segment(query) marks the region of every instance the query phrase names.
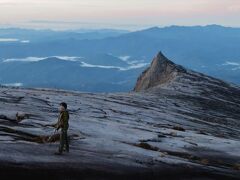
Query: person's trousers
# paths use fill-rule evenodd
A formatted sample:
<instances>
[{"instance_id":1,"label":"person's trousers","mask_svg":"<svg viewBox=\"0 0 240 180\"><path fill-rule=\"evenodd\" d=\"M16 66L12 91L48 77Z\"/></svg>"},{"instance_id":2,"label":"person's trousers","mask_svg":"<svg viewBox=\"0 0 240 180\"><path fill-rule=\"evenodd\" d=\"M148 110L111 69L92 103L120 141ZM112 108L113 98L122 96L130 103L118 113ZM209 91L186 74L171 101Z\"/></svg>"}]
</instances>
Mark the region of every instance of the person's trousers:
<instances>
[{"instance_id":1,"label":"person's trousers","mask_svg":"<svg viewBox=\"0 0 240 180\"><path fill-rule=\"evenodd\" d=\"M64 148L65 145L66 151L69 151L69 145L67 133L67 130L61 130L60 137L59 152L62 153Z\"/></svg>"}]
</instances>

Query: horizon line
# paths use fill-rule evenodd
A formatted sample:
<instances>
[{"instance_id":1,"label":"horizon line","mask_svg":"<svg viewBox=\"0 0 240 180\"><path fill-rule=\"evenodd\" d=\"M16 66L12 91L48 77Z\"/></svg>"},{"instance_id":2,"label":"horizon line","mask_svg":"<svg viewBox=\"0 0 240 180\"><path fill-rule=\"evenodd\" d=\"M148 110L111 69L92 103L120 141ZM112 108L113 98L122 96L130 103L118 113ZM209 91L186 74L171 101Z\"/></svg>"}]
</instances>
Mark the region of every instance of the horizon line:
<instances>
[{"instance_id":1,"label":"horizon line","mask_svg":"<svg viewBox=\"0 0 240 180\"><path fill-rule=\"evenodd\" d=\"M210 23L211 24L203 24L185 25L174 24L170 25L135 25L138 26L140 27L138 28L132 29L116 27L95 27L91 27L67 28L59 29L61 28L42 27L26 27L19 25L1 25L0 23L0 29L19 29L23 30L50 31L72 31L83 30L87 31L102 30L110 30L123 31L127 31L131 32L148 29L155 28L160 28L179 27L201 27L216 26L228 28L240 28L240 26L231 26L227 25ZM62 22L54 21L57 23L61 23ZM51 24L50 20L49 22L48 20L48 24ZM42 23L45 21L41 21ZM70 23L72 22L68 22L66 23ZM130 25L133 26L134 26L134 25Z\"/></svg>"}]
</instances>

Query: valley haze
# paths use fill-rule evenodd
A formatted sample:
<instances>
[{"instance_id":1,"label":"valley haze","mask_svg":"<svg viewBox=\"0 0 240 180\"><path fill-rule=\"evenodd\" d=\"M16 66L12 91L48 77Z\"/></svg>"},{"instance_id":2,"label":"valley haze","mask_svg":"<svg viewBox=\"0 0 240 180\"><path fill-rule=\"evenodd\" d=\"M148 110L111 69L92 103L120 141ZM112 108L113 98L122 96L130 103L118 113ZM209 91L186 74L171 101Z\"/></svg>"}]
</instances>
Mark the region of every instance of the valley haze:
<instances>
[{"instance_id":1,"label":"valley haze","mask_svg":"<svg viewBox=\"0 0 240 180\"><path fill-rule=\"evenodd\" d=\"M148 67L153 56L160 50L176 63L195 70L236 84L240 84L240 28L226 27L218 25L208 25L206 26L179 26L157 27L129 32L131 31L113 29L87 30L65 30L61 31L45 30L39 30L15 28L4 28L0 29L0 84L27 87L35 87L53 88L91 92L127 92L132 90L139 74L147 67ZM60 78L61 73L65 75Z\"/></svg>"}]
</instances>

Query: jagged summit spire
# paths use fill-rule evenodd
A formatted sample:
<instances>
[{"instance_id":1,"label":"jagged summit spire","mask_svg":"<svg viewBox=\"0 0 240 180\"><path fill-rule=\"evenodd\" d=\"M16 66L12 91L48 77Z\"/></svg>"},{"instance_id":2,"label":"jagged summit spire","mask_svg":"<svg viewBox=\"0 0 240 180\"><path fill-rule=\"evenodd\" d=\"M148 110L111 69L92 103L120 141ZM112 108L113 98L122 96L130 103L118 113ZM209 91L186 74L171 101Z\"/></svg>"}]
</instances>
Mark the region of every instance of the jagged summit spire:
<instances>
[{"instance_id":1,"label":"jagged summit spire","mask_svg":"<svg viewBox=\"0 0 240 180\"><path fill-rule=\"evenodd\" d=\"M167 59L162 52L163 51L159 51L156 57L159 59L163 58Z\"/></svg>"},{"instance_id":2,"label":"jagged summit spire","mask_svg":"<svg viewBox=\"0 0 240 180\"><path fill-rule=\"evenodd\" d=\"M172 61L167 58L160 50L153 60L151 66L155 64L153 63L161 64L165 63L173 65L175 65Z\"/></svg>"},{"instance_id":3,"label":"jagged summit spire","mask_svg":"<svg viewBox=\"0 0 240 180\"><path fill-rule=\"evenodd\" d=\"M140 76L137 81L134 91L139 91L146 90L152 87L162 84L164 84L170 81L176 76L178 72L182 72L186 70L182 67L178 65L177 65L164 56L164 55L160 50L157 55L153 60L150 67L145 70Z\"/></svg>"}]
</instances>

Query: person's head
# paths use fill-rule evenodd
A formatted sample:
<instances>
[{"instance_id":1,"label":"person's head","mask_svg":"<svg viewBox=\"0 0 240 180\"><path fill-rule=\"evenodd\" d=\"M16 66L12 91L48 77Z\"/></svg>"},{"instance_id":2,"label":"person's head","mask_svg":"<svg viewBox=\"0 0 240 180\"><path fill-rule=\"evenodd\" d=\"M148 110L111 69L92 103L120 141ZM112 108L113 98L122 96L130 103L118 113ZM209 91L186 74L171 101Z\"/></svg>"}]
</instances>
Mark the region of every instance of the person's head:
<instances>
[{"instance_id":1,"label":"person's head","mask_svg":"<svg viewBox=\"0 0 240 180\"><path fill-rule=\"evenodd\" d=\"M67 104L65 102L61 102L63 103L60 103L60 107L59 108L60 112L62 112L66 110L67 110Z\"/></svg>"}]
</instances>

